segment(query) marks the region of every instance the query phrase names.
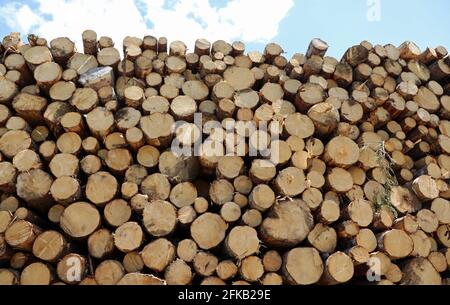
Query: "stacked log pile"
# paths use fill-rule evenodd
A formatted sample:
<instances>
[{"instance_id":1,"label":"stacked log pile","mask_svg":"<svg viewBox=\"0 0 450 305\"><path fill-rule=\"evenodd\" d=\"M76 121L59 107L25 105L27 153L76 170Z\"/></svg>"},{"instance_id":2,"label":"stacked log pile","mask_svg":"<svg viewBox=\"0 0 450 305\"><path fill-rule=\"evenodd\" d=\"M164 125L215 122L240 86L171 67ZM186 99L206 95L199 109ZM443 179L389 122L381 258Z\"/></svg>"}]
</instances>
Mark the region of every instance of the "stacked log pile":
<instances>
[{"instance_id":1,"label":"stacked log pile","mask_svg":"<svg viewBox=\"0 0 450 305\"><path fill-rule=\"evenodd\" d=\"M325 55L329 45L315 38L304 55L295 53L288 59L281 46L270 42L263 51L246 52L243 42L197 40L192 53L182 41L168 42L165 37L126 37L123 42L123 59L111 38L84 31L82 51L66 36L48 41L31 34L25 44L16 32L4 38L1 46L0 89L0 284L126 284L199 284L330 285L341 284L450 284L450 71L450 60L444 47L420 49L411 41L398 45L373 45L366 41L349 49L340 60ZM183 148L183 153L173 149L173 143Z\"/></svg>"}]
</instances>

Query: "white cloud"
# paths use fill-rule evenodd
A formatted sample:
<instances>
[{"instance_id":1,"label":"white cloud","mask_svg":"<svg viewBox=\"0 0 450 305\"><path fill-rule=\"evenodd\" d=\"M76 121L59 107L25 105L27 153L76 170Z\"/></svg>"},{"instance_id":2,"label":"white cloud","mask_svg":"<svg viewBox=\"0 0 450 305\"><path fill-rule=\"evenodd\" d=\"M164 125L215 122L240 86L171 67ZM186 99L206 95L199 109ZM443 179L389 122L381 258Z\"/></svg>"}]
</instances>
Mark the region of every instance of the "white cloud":
<instances>
[{"instance_id":1,"label":"white cloud","mask_svg":"<svg viewBox=\"0 0 450 305\"><path fill-rule=\"evenodd\" d=\"M172 39L178 39L186 41L190 44L197 38L202 37L212 40L222 39L228 41L239 39L249 42L266 42L272 39L277 35L279 24L285 17L294 4L292 0L260 0L256 1L250 0L229 0L225 7L219 8L212 6L208 0L176 1L171 9L164 6L165 0L139 0L145 3L147 10L146 18L152 21L154 25L153 31L158 35L165 35Z\"/></svg>"},{"instance_id":2,"label":"white cloud","mask_svg":"<svg viewBox=\"0 0 450 305\"><path fill-rule=\"evenodd\" d=\"M285 17L294 4L293 0L257 0L231 0L220 8L214 6L207 0L94 0L35 0L39 8L33 12L27 4L12 2L0 9L0 15L11 29L21 31L23 35L31 32L41 35L49 40L60 36L66 36L77 42L77 46L81 50L81 33L88 28L94 29L98 34L112 37L119 48L123 38L128 35L141 37L147 34L158 36L165 36L172 40L178 39L184 41L191 47L196 38L206 38L211 41L222 39L227 41L240 40L247 42L267 42L274 38L278 32L279 24Z\"/></svg>"}]
</instances>

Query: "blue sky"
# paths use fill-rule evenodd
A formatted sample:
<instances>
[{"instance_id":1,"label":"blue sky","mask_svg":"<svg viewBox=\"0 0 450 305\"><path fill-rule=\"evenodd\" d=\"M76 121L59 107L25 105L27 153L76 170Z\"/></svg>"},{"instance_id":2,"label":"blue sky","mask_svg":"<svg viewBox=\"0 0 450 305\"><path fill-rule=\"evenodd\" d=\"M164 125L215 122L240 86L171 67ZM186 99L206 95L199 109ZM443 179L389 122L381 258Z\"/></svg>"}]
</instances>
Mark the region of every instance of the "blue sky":
<instances>
[{"instance_id":1,"label":"blue sky","mask_svg":"<svg viewBox=\"0 0 450 305\"><path fill-rule=\"evenodd\" d=\"M169 40L183 39L190 47L197 36L209 39L242 40L247 43L247 50L262 50L267 41L273 41L281 44L289 56L296 52L304 53L311 38L320 37L331 45L328 54L339 58L348 47L366 39L374 43L399 45L406 40L413 40L423 49L428 46L435 47L440 44L450 49L450 1L446 0L262 0L162 0L24 0L12 1L0 0L0 36L4 36L15 29L25 35L30 32L42 35L49 39L61 36L67 36L78 42L83 28L93 28L101 35L113 36L119 46L121 38L126 35L141 35L148 34L168 36ZM378 17L380 20L368 20L368 15Z\"/></svg>"}]
</instances>

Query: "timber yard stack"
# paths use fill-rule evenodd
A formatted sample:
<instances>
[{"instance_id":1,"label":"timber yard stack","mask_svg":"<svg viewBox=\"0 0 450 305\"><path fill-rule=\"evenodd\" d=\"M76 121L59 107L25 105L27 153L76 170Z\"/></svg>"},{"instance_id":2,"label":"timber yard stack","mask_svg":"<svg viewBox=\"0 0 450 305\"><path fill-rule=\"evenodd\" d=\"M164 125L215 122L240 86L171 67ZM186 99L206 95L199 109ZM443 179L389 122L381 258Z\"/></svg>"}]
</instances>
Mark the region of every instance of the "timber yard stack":
<instances>
[{"instance_id":1,"label":"timber yard stack","mask_svg":"<svg viewBox=\"0 0 450 305\"><path fill-rule=\"evenodd\" d=\"M0 92L0 284L268 284L450 284L450 83L450 59L444 46L421 51L412 41L396 45L373 45L366 41L350 48L339 61L325 55L329 45L317 38L312 41L306 53L285 57L282 47L272 42L262 51L246 52L243 42L197 40L192 53L181 40L169 43L165 37L126 37L123 42L123 61L112 39L88 30L82 34L84 50L76 50L74 42L65 37L50 40L30 34L25 44L16 32L4 38L1 47Z\"/></svg>"}]
</instances>

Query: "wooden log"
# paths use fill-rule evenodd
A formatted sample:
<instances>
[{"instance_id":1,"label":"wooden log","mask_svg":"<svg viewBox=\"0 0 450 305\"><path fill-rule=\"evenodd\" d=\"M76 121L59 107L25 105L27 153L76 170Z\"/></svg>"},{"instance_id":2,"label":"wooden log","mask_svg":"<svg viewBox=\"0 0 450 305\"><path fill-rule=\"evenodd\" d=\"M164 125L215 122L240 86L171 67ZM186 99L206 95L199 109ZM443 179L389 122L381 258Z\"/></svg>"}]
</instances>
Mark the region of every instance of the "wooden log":
<instances>
[{"instance_id":1,"label":"wooden log","mask_svg":"<svg viewBox=\"0 0 450 305\"><path fill-rule=\"evenodd\" d=\"M31 264L24 268L21 274L20 279L20 285L50 285L54 278L53 273L49 266L45 264L40 262L36 262Z\"/></svg>"},{"instance_id":2,"label":"wooden log","mask_svg":"<svg viewBox=\"0 0 450 305\"><path fill-rule=\"evenodd\" d=\"M175 229L177 222L176 208L169 202L160 200L156 200L145 206L143 213L143 223L145 228L150 235L157 237L161 237L166 236L172 233ZM164 217L160 216L164 214Z\"/></svg>"},{"instance_id":3,"label":"wooden log","mask_svg":"<svg viewBox=\"0 0 450 305\"><path fill-rule=\"evenodd\" d=\"M386 253L394 259L398 259L407 257L412 253L414 244L412 240L405 231L398 230L394 229L384 233L379 237L378 242L379 249L380 249Z\"/></svg>"},{"instance_id":4,"label":"wooden log","mask_svg":"<svg viewBox=\"0 0 450 305\"><path fill-rule=\"evenodd\" d=\"M297 244L305 239L313 227L313 218L309 211L309 209L303 201L299 200L293 201L283 201L274 206L269 213L269 217L264 220L260 228L261 237L264 242L271 245L284 246L284 247ZM295 225L296 229L291 231L286 231L287 222L291 223L291 226ZM296 221L294 222L287 219L293 219L290 217L295 217Z\"/></svg>"},{"instance_id":5,"label":"wooden log","mask_svg":"<svg viewBox=\"0 0 450 305\"><path fill-rule=\"evenodd\" d=\"M323 273L324 269L323 263L318 251L313 248L296 248L289 251L284 257L282 270L286 281L291 284L302 285L309 285L317 283L320 279Z\"/></svg>"},{"instance_id":6,"label":"wooden log","mask_svg":"<svg viewBox=\"0 0 450 305\"><path fill-rule=\"evenodd\" d=\"M125 274L125 271L121 263L115 260L105 260L98 265L95 270L95 281L100 285L114 285L118 283L122 278Z\"/></svg>"},{"instance_id":7,"label":"wooden log","mask_svg":"<svg viewBox=\"0 0 450 305\"><path fill-rule=\"evenodd\" d=\"M140 226L135 222L127 222L117 228L114 234L114 244L121 252L128 253L136 250L140 247L142 243L144 238L144 234Z\"/></svg>"},{"instance_id":8,"label":"wooden log","mask_svg":"<svg viewBox=\"0 0 450 305\"><path fill-rule=\"evenodd\" d=\"M192 224L190 229L192 238L193 238L201 249L207 250L211 249L217 246L222 242L225 237L225 231L227 228L227 226L220 216L210 213L205 213L198 217Z\"/></svg>"},{"instance_id":9,"label":"wooden log","mask_svg":"<svg viewBox=\"0 0 450 305\"><path fill-rule=\"evenodd\" d=\"M96 208L92 205L88 203L82 202L77 202L79 203L74 203L65 209L61 216L60 220L60 224L65 233L74 238L82 239L87 237L95 231L100 225L100 217L99 213Z\"/></svg>"},{"instance_id":10,"label":"wooden log","mask_svg":"<svg viewBox=\"0 0 450 305\"><path fill-rule=\"evenodd\" d=\"M175 259L175 254L176 250L174 245L168 240L163 238L159 238L145 246L141 253L142 258L145 266L156 272L160 272L164 271L169 264Z\"/></svg>"},{"instance_id":11,"label":"wooden log","mask_svg":"<svg viewBox=\"0 0 450 305\"><path fill-rule=\"evenodd\" d=\"M27 221L23 220L19 220L12 223L7 229L4 236L6 242L13 248L19 250L27 251L31 251L35 240L38 235L43 231L38 227Z\"/></svg>"},{"instance_id":12,"label":"wooden log","mask_svg":"<svg viewBox=\"0 0 450 305\"><path fill-rule=\"evenodd\" d=\"M72 253L65 256L58 262L56 272L59 279L65 283L70 284L77 284L81 282L85 278L87 271L87 267L86 260L84 257L77 254Z\"/></svg>"},{"instance_id":13,"label":"wooden log","mask_svg":"<svg viewBox=\"0 0 450 305\"><path fill-rule=\"evenodd\" d=\"M259 251L259 241L256 230L250 227L243 227L237 226L232 229L228 235L225 241L225 245L226 249L231 256L241 260L246 257L254 254Z\"/></svg>"},{"instance_id":14,"label":"wooden log","mask_svg":"<svg viewBox=\"0 0 450 305\"><path fill-rule=\"evenodd\" d=\"M415 258L407 262L402 270L404 274L401 284L412 285L440 285L442 281L440 274L436 271L431 263L427 259L423 258Z\"/></svg>"},{"instance_id":15,"label":"wooden log","mask_svg":"<svg viewBox=\"0 0 450 305\"><path fill-rule=\"evenodd\" d=\"M165 278L167 285L187 285L191 283L193 276L191 269L188 264L186 264L183 260L177 259L169 265L166 269L164 278Z\"/></svg>"},{"instance_id":16,"label":"wooden log","mask_svg":"<svg viewBox=\"0 0 450 305\"><path fill-rule=\"evenodd\" d=\"M98 48L97 41L97 34L95 31L91 30L85 30L82 34L82 38L84 50L85 55L86 54L93 55L97 55Z\"/></svg>"},{"instance_id":17,"label":"wooden log","mask_svg":"<svg viewBox=\"0 0 450 305\"><path fill-rule=\"evenodd\" d=\"M56 231L46 231L39 235L35 240L33 244L33 249L32 249L34 256L44 261L51 262L55 262L62 257L69 248L67 242L63 236L63 235Z\"/></svg>"},{"instance_id":18,"label":"wooden log","mask_svg":"<svg viewBox=\"0 0 450 305\"><path fill-rule=\"evenodd\" d=\"M263 276L264 272L263 263L262 265L261 259L256 256L249 256L242 260L239 270L239 272L243 279L249 282L255 282L257 281Z\"/></svg>"}]
</instances>

